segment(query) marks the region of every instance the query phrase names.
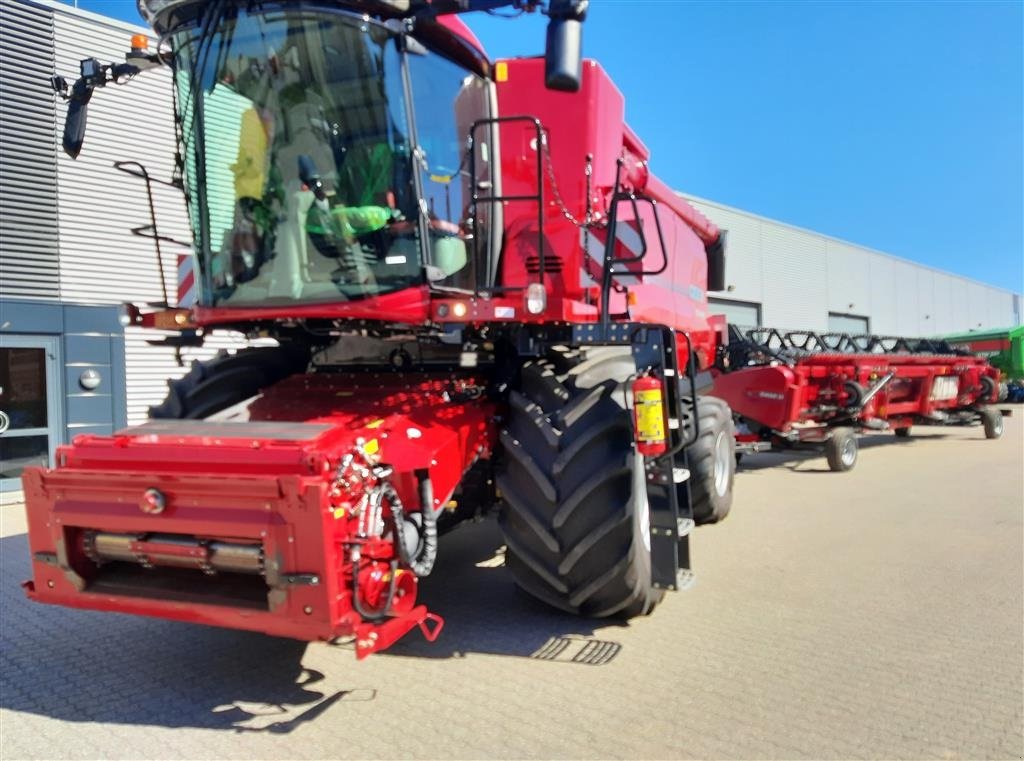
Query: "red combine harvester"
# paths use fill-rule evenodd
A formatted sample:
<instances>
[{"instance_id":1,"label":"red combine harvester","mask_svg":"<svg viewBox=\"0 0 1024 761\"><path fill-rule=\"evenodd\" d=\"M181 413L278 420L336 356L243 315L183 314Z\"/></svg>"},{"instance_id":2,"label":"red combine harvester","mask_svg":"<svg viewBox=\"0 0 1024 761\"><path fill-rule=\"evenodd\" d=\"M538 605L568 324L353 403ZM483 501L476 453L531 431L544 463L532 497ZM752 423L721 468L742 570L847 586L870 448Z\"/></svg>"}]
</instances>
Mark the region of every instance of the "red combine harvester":
<instances>
[{"instance_id":1,"label":"red combine harvester","mask_svg":"<svg viewBox=\"0 0 1024 761\"><path fill-rule=\"evenodd\" d=\"M387 647L417 625L432 640L442 620L417 603L417 587L432 571L443 531L494 507L507 544L506 565L522 589L556 608L587 616L640 616L691 580L688 539L694 525L721 520L729 510L734 462L732 415L719 399L697 396L697 381L714 363L725 325L708 316L707 291L723 288L724 254L720 231L648 172L648 150L624 122L624 99L597 63L578 59L585 1L550 0L547 58L491 62L454 12L510 6L533 11L543 4L516 0L416 0L254 3L229 0L139 0L162 42L155 54L137 37L123 65L87 60L73 86L55 76L54 87L70 101L63 145L73 157L83 148L86 105L96 89L162 64L174 70L180 175L194 235L198 304L186 310L166 304L125 306L124 324L175 330L172 346L199 345L206 331L221 327L277 342L194 365L144 423L107 436L82 435L58 452L56 469L27 469L24 480L34 574L26 592L40 602L232 627L309 640L353 636L358 657Z\"/></svg>"},{"instance_id":2,"label":"red combine harvester","mask_svg":"<svg viewBox=\"0 0 1024 761\"><path fill-rule=\"evenodd\" d=\"M728 403L733 412L737 431L737 455L773 448L823 447L832 471L847 471L854 467L858 453L857 432L891 430L899 437L909 437L912 424L948 425L982 423L987 438L999 438L1003 429L1001 413L984 405L997 400L999 373L984 359L953 348L943 341L811 332L782 332L772 329L739 330L730 326L730 341L717 370L712 393Z\"/></svg>"}]
</instances>

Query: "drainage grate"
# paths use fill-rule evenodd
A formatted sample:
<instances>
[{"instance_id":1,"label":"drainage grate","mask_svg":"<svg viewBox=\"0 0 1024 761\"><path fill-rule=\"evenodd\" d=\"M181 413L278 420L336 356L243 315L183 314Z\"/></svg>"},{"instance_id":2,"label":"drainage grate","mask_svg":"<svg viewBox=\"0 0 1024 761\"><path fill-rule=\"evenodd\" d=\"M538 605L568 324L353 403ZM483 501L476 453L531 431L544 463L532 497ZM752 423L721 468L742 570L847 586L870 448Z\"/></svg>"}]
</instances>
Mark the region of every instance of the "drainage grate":
<instances>
[{"instance_id":1,"label":"drainage grate","mask_svg":"<svg viewBox=\"0 0 1024 761\"><path fill-rule=\"evenodd\" d=\"M619 643L578 637L552 637L529 657L534 659L548 661L592 665L605 665L617 656L622 647Z\"/></svg>"}]
</instances>

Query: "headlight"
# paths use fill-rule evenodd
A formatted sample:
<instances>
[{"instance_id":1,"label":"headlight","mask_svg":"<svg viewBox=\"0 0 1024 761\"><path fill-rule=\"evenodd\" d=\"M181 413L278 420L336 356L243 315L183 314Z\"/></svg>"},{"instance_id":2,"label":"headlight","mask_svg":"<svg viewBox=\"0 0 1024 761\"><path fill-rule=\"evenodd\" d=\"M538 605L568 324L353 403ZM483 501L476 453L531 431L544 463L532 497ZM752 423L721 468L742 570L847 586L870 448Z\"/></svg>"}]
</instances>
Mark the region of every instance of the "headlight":
<instances>
[{"instance_id":1,"label":"headlight","mask_svg":"<svg viewBox=\"0 0 1024 761\"><path fill-rule=\"evenodd\" d=\"M541 283L531 283L526 290L526 309L528 313L535 315L540 315L547 309L547 294L545 286Z\"/></svg>"}]
</instances>

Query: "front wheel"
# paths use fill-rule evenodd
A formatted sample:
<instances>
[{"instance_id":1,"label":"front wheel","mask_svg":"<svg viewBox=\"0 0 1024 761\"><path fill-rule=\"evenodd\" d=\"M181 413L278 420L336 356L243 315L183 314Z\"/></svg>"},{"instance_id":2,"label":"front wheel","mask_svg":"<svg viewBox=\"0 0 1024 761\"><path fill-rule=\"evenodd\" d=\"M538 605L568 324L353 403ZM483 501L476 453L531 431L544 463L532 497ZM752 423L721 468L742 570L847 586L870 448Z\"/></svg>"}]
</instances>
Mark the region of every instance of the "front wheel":
<instances>
[{"instance_id":1,"label":"front wheel","mask_svg":"<svg viewBox=\"0 0 1024 761\"><path fill-rule=\"evenodd\" d=\"M507 545L506 564L519 588L553 607L580 615L629 617L649 613L665 594L653 587L651 576L650 520L643 461L634 448L632 418L625 405L629 379L636 371L630 352L601 347L582 351L555 351L549 359L528 361L522 368L518 388L510 393L507 427L501 433L502 450L496 482L503 498L499 521Z\"/></svg>"},{"instance_id":2,"label":"front wheel","mask_svg":"<svg viewBox=\"0 0 1024 761\"><path fill-rule=\"evenodd\" d=\"M829 467L834 472L846 472L852 470L857 461L859 448L855 432L852 428L842 427L833 430L831 437L825 443L825 452Z\"/></svg>"}]
</instances>

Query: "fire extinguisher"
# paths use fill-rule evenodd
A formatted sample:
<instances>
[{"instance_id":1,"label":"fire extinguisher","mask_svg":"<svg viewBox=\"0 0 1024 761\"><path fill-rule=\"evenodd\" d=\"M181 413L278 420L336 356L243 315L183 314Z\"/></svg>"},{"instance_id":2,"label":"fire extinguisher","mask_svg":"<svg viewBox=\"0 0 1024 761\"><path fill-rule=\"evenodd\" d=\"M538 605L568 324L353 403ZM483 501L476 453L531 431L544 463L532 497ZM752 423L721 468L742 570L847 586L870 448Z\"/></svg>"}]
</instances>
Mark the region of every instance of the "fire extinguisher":
<instances>
[{"instance_id":1,"label":"fire extinguisher","mask_svg":"<svg viewBox=\"0 0 1024 761\"><path fill-rule=\"evenodd\" d=\"M661 379L648 374L635 379L632 384L635 433L638 453L649 457L663 455L668 450L667 433L667 419L664 401L664 385Z\"/></svg>"}]
</instances>

